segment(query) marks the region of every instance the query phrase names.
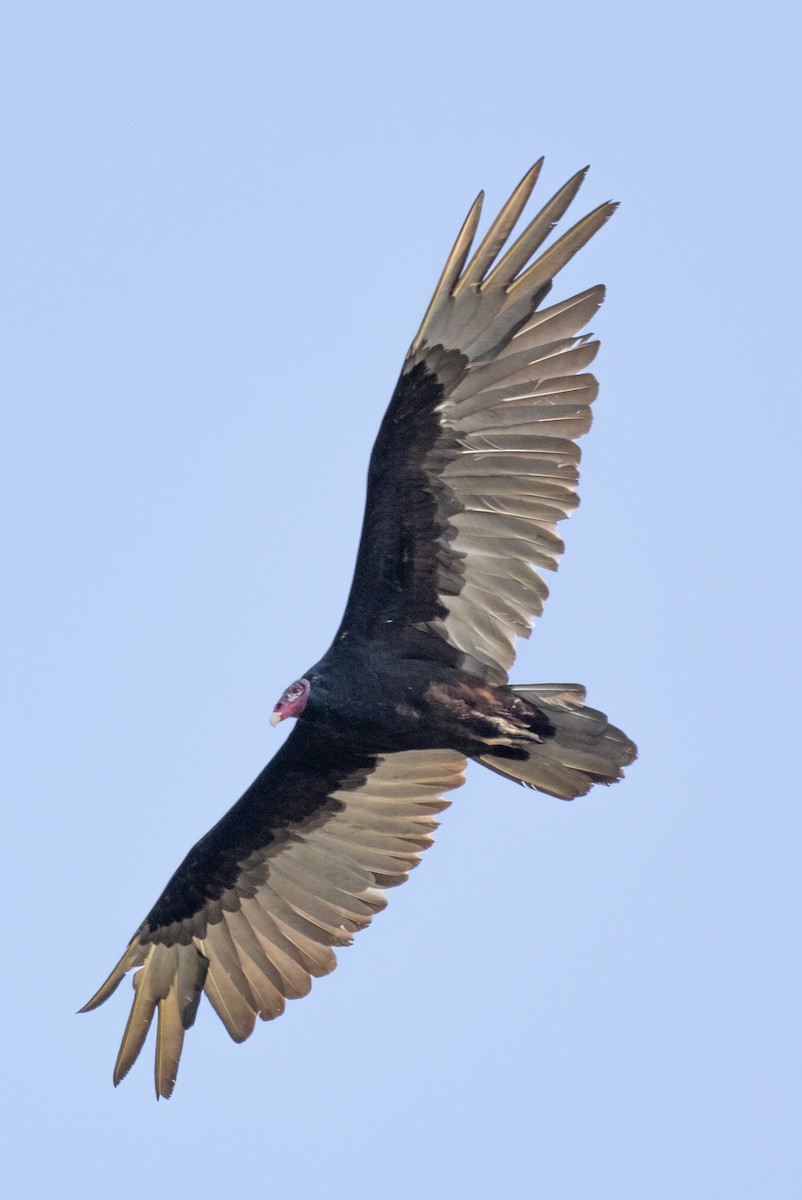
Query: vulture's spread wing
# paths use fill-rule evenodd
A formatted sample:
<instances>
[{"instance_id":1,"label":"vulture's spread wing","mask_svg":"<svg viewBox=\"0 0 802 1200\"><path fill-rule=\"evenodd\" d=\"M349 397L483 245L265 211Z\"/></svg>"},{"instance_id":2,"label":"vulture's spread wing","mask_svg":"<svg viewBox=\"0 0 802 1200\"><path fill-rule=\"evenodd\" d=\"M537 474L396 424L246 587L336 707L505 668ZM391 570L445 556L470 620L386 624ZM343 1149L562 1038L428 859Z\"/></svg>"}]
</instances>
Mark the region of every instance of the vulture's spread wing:
<instances>
[{"instance_id":1,"label":"vulture's spread wing","mask_svg":"<svg viewBox=\"0 0 802 1200\"><path fill-rule=\"evenodd\" d=\"M242 1041L251 1034L257 1016L268 1020L282 1013L286 999L306 995L313 977L329 973L337 963L331 946L346 946L386 903L383 889L402 883L432 839L436 815L448 805L441 795L463 783L464 758L450 751L413 751L366 757L300 723L277 755L226 816L189 852L110 976L82 1012L100 1005L133 967L134 1000L115 1068L115 1084L125 1076L143 1047L154 1013L158 1012L156 1055L156 1094L169 1097L174 1086L185 1030L193 1024L202 991L206 994L234 1041Z\"/></svg>"},{"instance_id":2,"label":"vulture's spread wing","mask_svg":"<svg viewBox=\"0 0 802 1200\"><path fill-rule=\"evenodd\" d=\"M585 172L577 174L545 205L505 253L504 248L538 177L540 162L524 178L466 265L479 218L482 196L474 203L445 267L421 327L411 347L371 457L365 519L352 589L340 632L379 637L391 621L446 640L456 652L458 666L493 683L504 683L514 658L514 637L528 635L548 593L538 570L555 568L563 547L554 527L576 507L579 453L576 441L589 427L597 383L586 371L599 345L578 334L603 302L601 285L538 312L553 277L613 213L615 204L602 204L531 261L576 194Z\"/></svg>"}]
</instances>

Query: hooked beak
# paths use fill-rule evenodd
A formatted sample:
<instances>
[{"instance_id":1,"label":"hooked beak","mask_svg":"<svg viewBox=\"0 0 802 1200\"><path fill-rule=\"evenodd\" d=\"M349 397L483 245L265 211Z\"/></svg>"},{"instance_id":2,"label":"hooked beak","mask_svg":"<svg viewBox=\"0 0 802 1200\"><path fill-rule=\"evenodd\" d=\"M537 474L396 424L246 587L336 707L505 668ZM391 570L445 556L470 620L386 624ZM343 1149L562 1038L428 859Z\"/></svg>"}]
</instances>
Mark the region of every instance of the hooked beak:
<instances>
[{"instance_id":1,"label":"hooked beak","mask_svg":"<svg viewBox=\"0 0 802 1200\"><path fill-rule=\"evenodd\" d=\"M276 727L280 723L283 718L283 713L279 711L274 710L269 717L269 722L271 726Z\"/></svg>"}]
</instances>

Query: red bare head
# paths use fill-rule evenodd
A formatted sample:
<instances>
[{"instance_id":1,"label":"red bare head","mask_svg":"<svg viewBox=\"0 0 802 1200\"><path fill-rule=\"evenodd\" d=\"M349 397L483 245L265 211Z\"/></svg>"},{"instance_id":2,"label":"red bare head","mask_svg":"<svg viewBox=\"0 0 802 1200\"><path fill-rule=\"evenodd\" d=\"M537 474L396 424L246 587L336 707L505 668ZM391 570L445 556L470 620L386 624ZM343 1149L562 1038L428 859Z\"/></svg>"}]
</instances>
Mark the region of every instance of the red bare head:
<instances>
[{"instance_id":1,"label":"red bare head","mask_svg":"<svg viewBox=\"0 0 802 1200\"><path fill-rule=\"evenodd\" d=\"M284 692L275 706L269 720L271 725L276 726L279 722L288 717L297 717L302 714L306 706L311 686L309 680L305 678L301 678L290 685Z\"/></svg>"}]
</instances>

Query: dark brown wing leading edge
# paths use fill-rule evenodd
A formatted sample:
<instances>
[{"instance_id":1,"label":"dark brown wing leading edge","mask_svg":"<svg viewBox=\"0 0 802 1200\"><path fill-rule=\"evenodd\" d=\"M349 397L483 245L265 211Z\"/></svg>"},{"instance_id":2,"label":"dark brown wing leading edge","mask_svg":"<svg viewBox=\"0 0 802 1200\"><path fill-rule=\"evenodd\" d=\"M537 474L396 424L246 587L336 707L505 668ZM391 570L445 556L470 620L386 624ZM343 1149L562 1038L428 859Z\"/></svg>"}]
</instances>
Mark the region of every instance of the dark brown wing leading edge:
<instances>
[{"instance_id":1,"label":"dark brown wing leading edge","mask_svg":"<svg viewBox=\"0 0 802 1200\"><path fill-rule=\"evenodd\" d=\"M353 583L340 632L379 637L390 622L411 627L448 643L462 668L493 683L504 683L514 658L514 637L528 636L549 592L538 571L555 568L563 547L555 526L577 506L579 450L575 441L589 429L598 384L586 371L599 346L580 333L605 298L601 285L539 311L554 276L608 219L616 206L609 202L595 209L532 261L575 195L586 173L578 173L543 207L509 248L505 245L528 200L540 170L540 162L523 179L468 262L480 214L482 195L474 204L448 260L420 330L412 344L372 453L365 518Z\"/></svg>"},{"instance_id":2,"label":"dark brown wing leading edge","mask_svg":"<svg viewBox=\"0 0 802 1200\"><path fill-rule=\"evenodd\" d=\"M448 806L442 795L462 783L465 760L451 751L417 751L366 757L300 723L275 757L241 799L188 854L106 982L82 1011L101 1005L132 968L135 995L115 1067L114 1082L119 1083L136 1060L156 1013L156 1092L169 1097L174 1087L185 1032L193 1023L204 992L234 1041L249 1037L257 1016L266 1021L283 1013L285 1000L307 995L313 977L327 974L337 965L332 947L345 946L386 904L384 889L403 883L432 839L437 814Z\"/></svg>"}]
</instances>

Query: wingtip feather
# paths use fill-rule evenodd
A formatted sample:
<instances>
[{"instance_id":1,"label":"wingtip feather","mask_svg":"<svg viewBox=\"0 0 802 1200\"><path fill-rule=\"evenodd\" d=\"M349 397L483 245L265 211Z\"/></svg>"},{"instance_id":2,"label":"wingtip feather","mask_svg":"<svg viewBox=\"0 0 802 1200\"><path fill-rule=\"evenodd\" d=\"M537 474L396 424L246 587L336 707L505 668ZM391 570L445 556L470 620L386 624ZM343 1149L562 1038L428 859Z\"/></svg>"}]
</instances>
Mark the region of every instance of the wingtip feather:
<instances>
[{"instance_id":1,"label":"wingtip feather","mask_svg":"<svg viewBox=\"0 0 802 1200\"><path fill-rule=\"evenodd\" d=\"M142 965L145 959L145 954L142 946L136 936L129 945L121 958L107 978L98 990L83 1007L76 1011L80 1014L92 1011L101 1005L113 994L127 973L134 967Z\"/></svg>"},{"instance_id":2,"label":"wingtip feather","mask_svg":"<svg viewBox=\"0 0 802 1200\"><path fill-rule=\"evenodd\" d=\"M555 275L602 227L610 218L618 206L618 202L607 201L590 212L553 243L548 249L508 285L507 294L511 296L523 289L532 290L540 286Z\"/></svg>"},{"instance_id":3,"label":"wingtip feather","mask_svg":"<svg viewBox=\"0 0 802 1200\"><path fill-rule=\"evenodd\" d=\"M539 176L544 160L542 156L526 173L517 186L492 223L475 253L455 285L452 293L455 298L462 291L471 286L480 284L506 242L528 202Z\"/></svg>"},{"instance_id":4,"label":"wingtip feather","mask_svg":"<svg viewBox=\"0 0 802 1200\"><path fill-rule=\"evenodd\" d=\"M428 323L437 306L448 299L461 274L475 237L485 196L484 190L480 190L467 215L447 259L418 332L412 344L411 352L419 346Z\"/></svg>"}]
</instances>

